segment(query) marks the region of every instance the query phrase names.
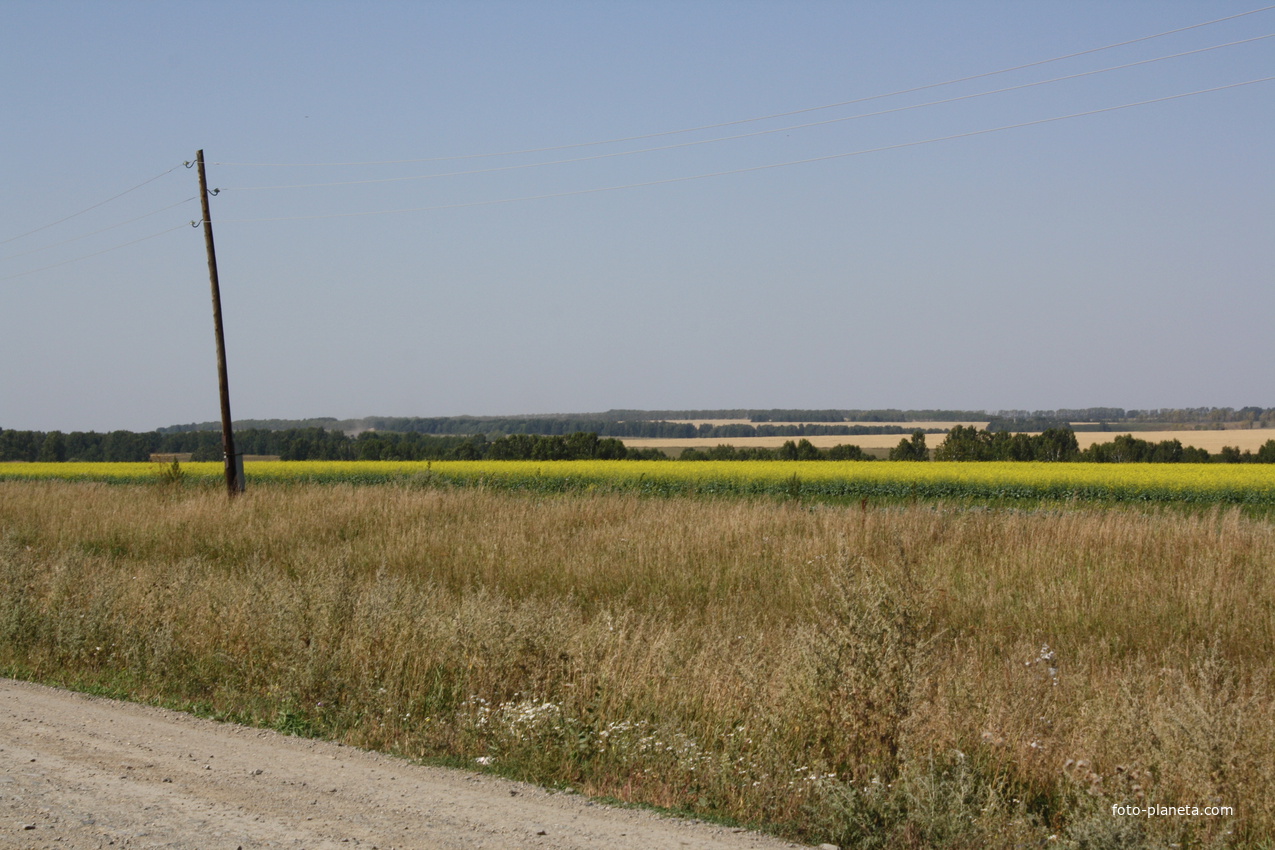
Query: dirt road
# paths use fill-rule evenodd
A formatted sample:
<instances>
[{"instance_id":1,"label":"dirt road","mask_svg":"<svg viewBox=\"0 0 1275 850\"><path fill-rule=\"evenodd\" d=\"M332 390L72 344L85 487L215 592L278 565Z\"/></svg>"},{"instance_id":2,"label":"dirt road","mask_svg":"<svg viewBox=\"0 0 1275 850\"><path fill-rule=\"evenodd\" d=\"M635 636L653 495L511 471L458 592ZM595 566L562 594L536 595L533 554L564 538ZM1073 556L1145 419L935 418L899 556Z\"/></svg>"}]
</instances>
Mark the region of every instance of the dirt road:
<instances>
[{"instance_id":1,"label":"dirt road","mask_svg":"<svg viewBox=\"0 0 1275 850\"><path fill-rule=\"evenodd\" d=\"M647 812L609 807L578 797L471 773L424 767L331 743L288 737L272 732L202 720L184 714L0 679L0 848L178 848L200 850L273 847L320 848L586 848L710 848L714 850L765 850L797 846L771 838L706 824L662 818Z\"/></svg>"}]
</instances>

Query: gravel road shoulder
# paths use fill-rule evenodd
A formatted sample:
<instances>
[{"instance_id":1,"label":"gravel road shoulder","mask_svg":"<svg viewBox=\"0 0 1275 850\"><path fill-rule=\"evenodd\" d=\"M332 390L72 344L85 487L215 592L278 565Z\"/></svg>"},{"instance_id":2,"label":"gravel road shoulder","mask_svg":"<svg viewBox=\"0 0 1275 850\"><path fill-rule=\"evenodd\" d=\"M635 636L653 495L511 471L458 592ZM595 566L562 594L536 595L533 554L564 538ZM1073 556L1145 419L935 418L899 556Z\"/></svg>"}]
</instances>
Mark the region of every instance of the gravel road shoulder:
<instances>
[{"instance_id":1,"label":"gravel road shoulder","mask_svg":"<svg viewBox=\"0 0 1275 850\"><path fill-rule=\"evenodd\" d=\"M213 722L181 713L0 679L0 848L187 848L199 850L274 847L301 848L538 848L542 850L694 847L710 850L769 850L798 846L767 836L590 802L582 797L468 772L426 767L333 743L290 737L269 731Z\"/></svg>"}]
</instances>

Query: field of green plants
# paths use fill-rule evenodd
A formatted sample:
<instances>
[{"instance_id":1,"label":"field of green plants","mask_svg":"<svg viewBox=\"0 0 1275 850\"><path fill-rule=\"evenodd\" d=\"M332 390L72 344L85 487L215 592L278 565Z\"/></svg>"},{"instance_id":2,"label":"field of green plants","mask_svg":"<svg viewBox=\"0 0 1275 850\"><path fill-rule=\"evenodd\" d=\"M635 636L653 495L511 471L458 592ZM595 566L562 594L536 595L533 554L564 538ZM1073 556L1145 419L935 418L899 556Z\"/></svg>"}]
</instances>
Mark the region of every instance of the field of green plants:
<instances>
[{"instance_id":1,"label":"field of green plants","mask_svg":"<svg viewBox=\"0 0 1275 850\"><path fill-rule=\"evenodd\" d=\"M1083 463L957 462L877 463L849 461L664 462L656 461L452 461L418 462L362 461L264 461L245 464L248 482L299 482L373 484L396 482L462 485L535 492L611 491L666 495L772 495L826 499L1065 500L1275 506L1275 466L1260 464L1091 464ZM222 480L221 463L191 463L179 466L150 463L32 463L0 465L0 479L56 479L139 482L163 477L194 482Z\"/></svg>"}]
</instances>

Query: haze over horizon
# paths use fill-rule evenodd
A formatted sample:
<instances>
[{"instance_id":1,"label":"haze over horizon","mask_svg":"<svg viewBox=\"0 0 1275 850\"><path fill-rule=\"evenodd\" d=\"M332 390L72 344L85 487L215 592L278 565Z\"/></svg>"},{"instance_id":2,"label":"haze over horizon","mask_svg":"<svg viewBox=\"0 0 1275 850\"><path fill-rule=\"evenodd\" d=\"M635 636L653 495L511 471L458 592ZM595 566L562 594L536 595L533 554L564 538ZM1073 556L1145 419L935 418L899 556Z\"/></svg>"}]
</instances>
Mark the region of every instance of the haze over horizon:
<instances>
[{"instance_id":1,"label":"haze over horizon","mask_svg":"<svg viewBox=\"0 0 1275 850\"><path fill-rule=\"evenodd\" d=\"M612 422L618 414L625 414L621 419L634 421L739 419L760 424L805 422L820 424L869 424L888 421L878 414L892 412L907 414L902 420L937 422L978 422L978 417L966 419L967 415L977 414L987 418L1032 418L1057 414L1074 422L1109 422L1124 418L1103 415L1100 411L1120 409L1131 417L1157 413L1163 410L1228 410L1242 414L1247 411L1253 417L1249 423L1253 428L1269 428L1267 412L1275 409L1229 406L1221 408L1138 409L1097 407L1058 409L947 409L924 408L906 409L888 408L847 412L872 413L868 417L849 416L843 420L825 419L816 415L841 408L811 408L803 409L743 408L659 410L613 409L605 411L564 411L531 413L461 414L439 417L383 416L377 415L346 417L319 416L284 419L275 417L250 419L234 418L236 429L259 427L256 423L273 423L267 427L275 428L275 423L287 423L288 427L310 427L311 423L330 421L347 426L353 423L369 425L370 429L396 430L376 423L385 420L441 419L468 420L598 419ZM202 430L221 430L220 420L208 420L201 422L169 423L149 430L169 430L200 426ZM777 412L794 414L792 418L751 418L748 414L772 414ZM1205 420L1182 420L1183 424L1198 424ZM1240 419L1221 419L1217 422L1239 423ZM962 414L954 418L942 414ZM928 420L917 415L931 415ZM647 414L632 417L626 414Z\"/></svg>"},{"instance_id":2,"label":"haze over horizon","mask_svg":"<svg viewBox=\"0 0 1275 850\"><path fill-rule=\"evenodd\" d=\"M913 409L1010 410L1275 406L1275 372L1268 364L1275 291L1275 6L1235 2L928 3L805 2L455 3L78 4L16 0L1 7L0 305L0 428L139 431L219 418L207 271L194 172L181 165L206 151L224 309L233 418L501 415L628 409Z\"/></svg>"}]
</instances>

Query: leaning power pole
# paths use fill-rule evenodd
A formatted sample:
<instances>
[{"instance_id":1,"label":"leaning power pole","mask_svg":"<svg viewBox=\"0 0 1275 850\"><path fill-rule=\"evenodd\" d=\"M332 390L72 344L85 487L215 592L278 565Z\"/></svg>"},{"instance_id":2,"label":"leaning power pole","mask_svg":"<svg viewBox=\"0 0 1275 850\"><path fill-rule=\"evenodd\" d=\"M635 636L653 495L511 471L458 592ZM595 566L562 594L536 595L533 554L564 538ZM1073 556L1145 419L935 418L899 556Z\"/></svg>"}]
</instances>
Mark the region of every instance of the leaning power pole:
<instances>
[{"instance_id":1,"label":"leaning power pole","mask_svg":"<svg viewBox=\"0 0 1275 850\"><path fill-rule=\"evenodd\" d=\"M228 495L231 499L241 490L242 484L237 473L237 460L235 451L229 397L227 368L218 276L203 152L202 148L197 152L196 161L200 192L203 225L209 269L219 384L225 476Z\"/></svg>"}]
</instances>

